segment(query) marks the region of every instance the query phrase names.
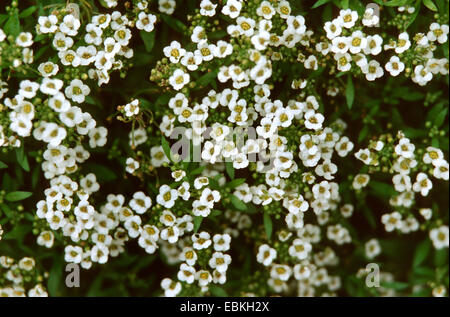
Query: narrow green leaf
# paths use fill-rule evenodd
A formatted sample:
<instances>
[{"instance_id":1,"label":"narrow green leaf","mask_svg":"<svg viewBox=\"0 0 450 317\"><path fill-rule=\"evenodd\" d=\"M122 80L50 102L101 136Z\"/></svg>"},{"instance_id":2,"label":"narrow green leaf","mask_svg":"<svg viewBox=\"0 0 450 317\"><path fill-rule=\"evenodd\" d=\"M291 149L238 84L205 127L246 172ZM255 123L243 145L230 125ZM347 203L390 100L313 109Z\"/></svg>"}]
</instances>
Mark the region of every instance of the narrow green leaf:
<instances>
[{"instance_id":1,"label":"narrow green leaf","mask_svg":"<svg viewBox=\"0 0 450 317\"><path fill-rule=\"evenodd\" d=\"M229 177L233 180L235 176L233 164L232 162L227 162L225 163L226 171Z\"/></svg>"},{"instance_id":2,"label":"narrow green leaf","mask_svg":"<svg viewBox=\"0 0 450 317\"><path fill-rule=\"evenodd\" d=\"M203 217L201 216L196 216L196 218L195 216L193 220L194 226L194 232L197 233L203 220Z\"/></svg>"},{"instance_id":3,"label":"narrow green leaf","mask_svg":"<svg viewBox=\"0 0 450 317\"><path fill-rule=\"evenodd\" d=\"M210 291L212 296L219 297L227 297L228 295L226 291L221 287L212 284L209 288Z\"/></svg>"},{"instance_id":4,"label":"narrow green leaf","mask_svg":"<svg viewBox=\"0 0 450 317\"><path fill-rule=\"evenodd\" d=\"M317 1L316 1L314 5L310 8L313 9L314 9L325 4L329 2L331 0L319 0Z\"/></svg>"},{"instance_id":5,"label":"narrow green leaf","mask_svg":"<svg viewBox=\"0 0 450 317\"><path fill-rule=\"evenodd\" d=\"M351 109L354 101L354 87L352 79L350 75L349 75L347 80L347 84L345 92L346 99L348 108Z\"/></svg>"},{"instance_id":6,"label":"narrow green leaf","mask_svg":"<svg viewBox=\"0 0 450 317\"><path fill-rule=\"evenodd\" d=\"M0 169L3 169L8 167L8 165L7 165L1 161L0 162Z\"/></svg>"},{"instance_id":7,"label":"narrow green leaf","mask_svg":"<svg viewBox=\"0 0 450 317\"><path fill-rule=\"evenodd\" d=\"M25 199L31 196L32 194L31 192L21 191L14 191L16 192L11 192L5 195L5 199L11 202L20 201Z\"/></svg>"},{"instance_id":8,"label":"narrow green leaf","mask_svg":"<svg viewBox=\"0 0 450 317\"><path fill-rule=\"evenodd\" d=\"M10 16L5 25L3 29L5 32L6 33L11 35L16 36L20 33L20 26L19 17L17 13L11 16Z\"/></svg>"},{"instance_id":9,"label":"narrow green leaf","mask_svg":"<svg viewBox=\"0 0 450 317\"><path fill-rule=\"evenodd\" d=\"M173 162L170 146L168 142L164 136L161 136L161 144L164 152L167 158L172 162Z\"/></svg>"},{"instance_id":10,"label":"narrow green leaf","mask_svg":"<svg viewBox=\"0 0 450 317\"><path fill-rule=\"evenodd\" d=\"M438 128L443 124L447 115L448 109L449 108L445 108L441 110L435 118L434 122L434 126L436 126Z\"/></svg>"},{"instance_id":11,"label":"narrow green leaf","mask_svg":"<svg viewBox=\"0 0 450 317\"><path fill-rule=\"evenodd\" d=\"M271 237L273 229L273 225L272 220L268 212L265 212L263 216L263 221L266 234L269 240L271 239Z\"/></svg>"},{"instance_id":12,"label":"narrow green leaf","mask_svg":"<svg viewBox=\"0 0 450 317\"><path fill-rule=\"evenodd\" d=\"M230 197L231 202L236 209L243 211L245 211L247 208L246 204L239 199L239 198L232 194Z\"/></svg>"},{"instance_id":13,"label":"narrow green leaf","mask_svg":"<svg viewBox=\"0 0 450 317\"><path fill-rule=\"evenodd\" d=\"M438 11L438 9L432 0L423 0L424 5L429 9L436 12Z\"/></svg>"},{"instance_id":14,"label":"narrow green leaf","mask_svg":"<svg viewBox=\"0 0 450 317\"><path fill-rule=\"evenodd\" d=\"M413 267L417 267L421 265L424 262L431 250L431 243L429 239L426 239L420 243L416 248L413 260Z\"/></svg>"},{"instance_id":15,"label":"narrow green leaf","mask_svg":"<svg viewBox=\"0 0 450 317\"><path fill-rule=\"evenodd\" d=\"M147 52L151 52L152 48L153 49L155 42L155 33L154 31L150 32L146 32L142 30L140 31L140 35L143 41Z\"/></svg>"},{"instance_id":16,"label":"narrow green leaf","mask_svg":"<svg viewBox=\"0 0 450 317\"><path fill-rule=\"evenodd\" d=\"M34 13L37 9L37 6L32 6L24 10L20 13L19 18L25 18L29 16Z\"/></svg>"},{"instance_id":17,"label":"narrow green leaf","mask_svg":"<svg viewBox=\"0 0 450 317\"><path fill-rule=\"evenodd\" d=\"M225 185L228 188L233 189L244 183L246 179L244 178L237 178L239 179L235 179Z\"/></svg>"},{"instance_id":18,"label":"narrow green leaf","mask_svg":"<svg viewBox=\"0 0 450 317\"><path fill-rule=\"evenodd\" d=\"M24 146L22 145L21 147L16 150L16 155L17 161L22 168L29 173L30 169L28 161L26 154L25 156Z\"/></svg>"},{"instance_id":19,"label":"narrow green leaf","mask_svg":"<svg viewBox=\"0 0 450 317\"><path fill-rule=\"evenodd\" d=\"M187 29L186 25L179 20L174 17L170 16L166 14L161 14L160 16L163 21L166 22L167 25L174 30L180 33L185 33L183 32Z\"/></svg>"}]
</instances>

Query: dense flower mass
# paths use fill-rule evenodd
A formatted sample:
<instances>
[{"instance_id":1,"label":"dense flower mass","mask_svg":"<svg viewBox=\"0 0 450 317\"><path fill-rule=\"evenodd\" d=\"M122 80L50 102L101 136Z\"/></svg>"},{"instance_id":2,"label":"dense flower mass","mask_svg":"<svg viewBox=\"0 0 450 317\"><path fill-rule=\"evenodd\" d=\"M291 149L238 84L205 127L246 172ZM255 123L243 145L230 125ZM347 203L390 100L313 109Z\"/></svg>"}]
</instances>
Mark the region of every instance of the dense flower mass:
<instances>
[{"instance_id":1,"label":"dense flower mass","mask_svg":"<svg viewBox=\"0 0 450 317\"><path fill-rule=\"evenodd\" d=\"M70 293L62 277L65 264L78 264L83 272L77 295L211 296L446 296L448 291L448 186L449 174L448 151L448 1L374 1L376 5L365 6L359 1L317 1L312 6L305 1L269 0L207 0L195 1L155 0L55 2L13 0L0 15L0 176L0 296L56 296ZM376 264L378 286L373 288L367 282L371 274L366 265Z\"/></svg>"}]
</instances>

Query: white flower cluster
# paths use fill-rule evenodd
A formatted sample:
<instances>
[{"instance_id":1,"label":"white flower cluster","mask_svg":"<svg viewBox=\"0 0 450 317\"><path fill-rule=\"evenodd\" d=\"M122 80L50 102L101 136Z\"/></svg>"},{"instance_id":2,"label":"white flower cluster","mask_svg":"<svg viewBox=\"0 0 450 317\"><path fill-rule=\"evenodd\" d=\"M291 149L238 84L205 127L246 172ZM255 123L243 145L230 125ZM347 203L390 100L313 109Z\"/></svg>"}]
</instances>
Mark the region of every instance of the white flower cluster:
<instances>
[{"instance_id":1,"label":"white flower cluster","mask_svg":"<svg viewBox=\"0 0 450 317\"><path fill-rule=\"evenodd\" d=\"M39 283L32 287L26 288L25 285L26 280L35 274L37 274L36 269L36 262L34 258L30 257L22 257L17 263L13 258L6 256L0 256L0 277L10 283L10 286L4 287L0 287L0 297L23 297L27 296L32 297L47 297L48 295L44 286Z\"/></svg>"}]
</instances>

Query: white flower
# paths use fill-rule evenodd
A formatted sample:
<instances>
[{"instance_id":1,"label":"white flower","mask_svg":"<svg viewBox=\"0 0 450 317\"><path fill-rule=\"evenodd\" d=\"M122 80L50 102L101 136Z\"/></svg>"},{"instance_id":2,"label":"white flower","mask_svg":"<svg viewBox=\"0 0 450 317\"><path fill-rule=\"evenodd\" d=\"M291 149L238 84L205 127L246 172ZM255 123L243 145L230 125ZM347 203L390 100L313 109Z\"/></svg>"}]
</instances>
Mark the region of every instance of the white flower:
<instances>
[{"instance_id":1,"label":"white flower","mask_svg":"<svg viewBox=\"0 0 450 317\"><path fill-rule=\"evenodd\" d=\"M58 28L57 24L58 20L58 19L54 14L47 16L41 16L38 18L39 30L40 33L55 33Z\"/></svg>"},{"instance_id":2,"label":"white flower","mask_svg":"<svg viewBox=\"0 0 450 317\"><path fill-rule=\"evenodd\" d=\"M196 276L196 281L197 279L200 287L204 287L208 285L212 280L212 277L209 271L203 270L199 270L201 271L197 271Z\"/></svg>"},{"instance_id":3,"label":"white flower","mask_svg":"<svg viewBox=\"0 0 450 317\"><path fill-rule=\"evenodd\" d=\"M245 36L250 37L253 35L254 31L255 24L255 20L241 16L236 19L237 27L237 29L240 34Z\"/></svg>"},{"instance_id":4,"label":"white flower","mask_svg":"<svg viewBox=\"0 0 450 317\"><path fill-rule=\"evenodd\" d=\"M384 214L381 218L382 223L385 225L385 229L387 232L391 232L395 229L401 229L402 225L402 220L401 222L402 215L398 212L396 211L390 214Z\"/></svg>"},{"instance_id":5,"label":"white flower","mask_svg":"<svg viewBox=\"0 0 450 317\"><path fill-rule=\"evenodd\" d=\"M178 191L175 189L171 189L170 186L166 185L162 185L159 190L159 193L156 199L157 199L157 203L165 207L165 208L169 208L173 207L178 197Z\"/></svg>"},{"instance_id":6,"label":"white flower","mask_svg":"<svg viewBox=\"0 0 450 317\"><path fill-rule=\"evenodd\" d=\"M355 24L358 18L358 15L356 11L352 11L351 9L348 9L344 10L340 10L339 16L338 18L343 28L352 28Z\"/></svg>"},{"instance_id":7,"label":"white flower","mask_svg":"<svg viewBox=\"0 0 450 317\"><path fill-rule=\"evenodd\" d=\"M366 256L370 259L372 259L381 253L381 248L377 239L372 239L365 243L365 250Z\"/></svg>"},{"instance_id":8,"label":"white flower","mask_svg":"<svg viewBox=\"0 0 450 317\"><path fill-rule=\"evenodd\" d=\"M158 0L158 9L161 13L165 13L169 15L170 15L174 12L176 4L176 1L174 0Z\"/></svg>"},{"instance_id":9,"label":"white flower","mask_svg":"<svg viewBox=\"0 0 450 317\"><path fill-rule=\"evenodd\" d=\"M205 249L209 247L210 246L212 242L210 239L210 234L204 231L203 232L197 233L193 235L192 236L193 248L197 250Z\"/></svg>"},{"instance_id":10,"label":"white flower","mask_svg":"<svg viewBox=\"0 0 450 317\"><path fill-rule=\"evenodd\" d=\"M345 136L344 136L339 139L339 140L335 145L335 149L340 157L344 157L347 156L350 151L352 151L352 150L354 146L352 142Z\"/></svg>"},{"instance_id":11,"label":"white flower","mask_svg":"<svg viewBox=\"0 0 450 317\"><path fill-rule=\"evenodd\" d=\"M384 72L378 61L375 60L371 60L367 65L361 68L362 72L366 75L366 79L369 81L372 81L383 76Z\"/></svg>"},{"instance_id":12,"label":"white flower","mask_svg":"<svg viewBox=\"0 0 450 317\"><path fill-rule=\"evenodd\" d=\"M170 46L164 47L163 51L165 56L169 58L169 60L173 63L178 63L181 58L186 54L186 50L182 48L181 47L180 43L176 41L171 41Z\"/></svg>"},{"instance_id":13,"label":"white flower","mask_svg":"<svg viewBox=\"0 0 450 317\"><path fill-rule=\"evenodd\" d=\"M372 8L366 8L362 21L362 24L365 26L369 27L376 26L379 22L379 16L375 14L374 9Z\"/></svg>"},{"instance_id":14,"label":"white flower","mask_svg":"<svg viewBox=\"0 0 450 317\"><path fill-rule=\"evenodd\" d=\"M340 53L338 53L334 55L334 58L337 62L337 69L343 72L349 71L351 68L351 63L352 59L350 54L346 53L342 54Z\"/></svg>"},{"instance_id":15,"label":"white flower","mask_svg":"<svg viewBox=\"0 0 450 317\"><path fill-rule=\"evenodd\" d=\"M413 185L413 190L416 192L420 192L422 196L427 196L429 192L429 191L433 186L426 173L419 172L416 177L416 181Z\"/></svg>"},{"instance_id":16,"label":"white flower","mask_svg":"<svg viewBox=\"0 0 450 317\"><path fill-rule=\"evenodd\" d=\"M354 189L358 190L364 187L366 187L370 179L370 176L367 174L358 174L354 177L352 185Z\"/></svg>"},{"instance_id":17,"label":"white flower","mask_svg":"<svg viewBox=\"0 0 450 317\"><path fill-rule=\"evenodd\" d=\"M63 21L59 27L60 31L65 34L70 36L74 36L77 35L78 30L81 24L80 21L71 14L64 16Z\"/></svg>"},{"instance_id":18,"label":"white flower","mask_svg":"<svg viewBox=\"0 0 450 317\"><path fill-rule=\"evenodd\" d=\"M324 120L324 116L322 114L318 113L317 114L314 110L310 110L305 113L304 117L305 121L305 126L307 129L316 130L322 128L322 124Z\"/></svg>"},{"instance_id":19,"label":"white flower","mask_svg":"<svg viewBox=\"0 0 450 317\"><path fill-rule=\"evenodd\" d=\"M424 65L417 65L414 69L414 73L412 79L413 81L422 86L426 85L433 77L433 76L432 72L425 68Z\"/></svg>"},{"instance_id":20,"label":"white flower","mask_svg":"<svg viewBox=\"0 0 450 317\"><path fill-rule=\"evenodd\" d=\"M445 180L449 180L449 163L443 159L441 159L434 163L435 168L434 166L433 175L434 177Z\"/></svg>"},{"instance_id":21,"label":"white flower","mask_svg":"<svg viewBox=\"0 0 450 317\"><path fill-rule=\"evenodd\" d=\"M268 245L264 244L259 247L257 255L257 261L265 266L267 266L271 265L274 259L276 258L277 254L276 250L272 248Z\"/></svg>"},{"instance_id":22,"label":"white flower","mask_svg":"<svg viewBox=\"0 0 450 317\"><path fill-rule=\"evenodd\" d=\"M185 65L187 69L191 71L197 70L199 65L201 64L202 60L201 56L197 55L196 55L192 52L188 52L181 58L180 62L184 67Z\"/></svg>"},{"instance_id":23,"label":"white flower","mask_svg":"<svg viewBox=\"0 0 450 317\"><path fill-rule=\"evenodd\" d=\"M271 2L265 1L263 1L257 9L256 12L257 15L262 17L265 19L270 20L273 16L275 14L275 10L270 3Z\"/></svg>"},{"instance_id":24,"label":"white flower","mask_svg":"<svg viewBox=\"0 0 450 317\"><path fill-rule=\"evenodd\" d=\"M54 79L44 78L41 83L40 87L40 91L45 94L50 95L58 95L56 94L62 95L62 99L63 98L65 97L59 92L63 85L63 81L59 79Z\"/></svg>"},{"instance_id":25,"label":"white flower","mask_svg":"<svg viewBox=\"0 0 450 317\"><path fill-rule=\"evenodd\" d=\"M65 256L64 258L66 262L73 263L81 263L83 251L81 247L69 245L65 247Z\"/></svg>"},{"instance_id":26,"label":"white flower","mask_svg":"<svg viewBox=\"0 0 450 317\"><path fill-rule=\"evenodd\" d=\"M144 12L140 12L138 16L138 20L136 23L136 28L141 29L139 30L144 30L145 32L149 32L153 31L155 22L156 22L156 16L152 14L147 14Z\"/></svg>"},{"instance_id":27,"label":"white flower","mask_svg":"<svg viewBox=\"0 0 450 317\"><path fill-rule=\"evenodd\" d=\"M410 48L411 44L408 33L404 32L400 34L398 38L398 41L395 47L395 52L398 54L405 52L406 50Z\"/></svg>"},{"instance_id":28,"label":"white flower","mask_svg":"<svg viewBox=\"0 0 450 317\"><path fill-rule=\"evenodd\" d=\"M327 34L326 33L327 38L331 40L340 35L342 31L342 29L341 25L338 20L335 20L331 21L327 21L324 25L324 30L325 30Z\"/></svg>"},{"instance_id":29,"label":"white flower","mask_svg":"<svg viewBox=\"0 0 450 317\"><path fill-rule=\"evenodd\" d=\"M234 19L238 17L242 8L242 1L238 0L228 0L226 3L226 5L222 7L222 11L221 11L224 15L228 15L230 18Z\"/></svg>"},{"instance_id":30,"label":"white flower","mask_svg":"<svg viewBox=\"0 0 450 317\"><path fill-rule=\"evenodd\" d=\"M274 264L271 269L270 272L270 276L275 279L278 279L282 281L287 281L291 275L292 274L292 270L289 266L280 264Z\"/></svg>"},{"instance_id":31,"label":"white flower","mask_svg":"<svg viewBox=\"0 0 450 317\"><path fill-rule=\"evenodd\" d=\"M50 248L53 246L54 242L54 235L52 231L42 231L39 235L37 239L37 244L43 246L47 247L45 248ZM1 239L1 233L0 235L0 241Z\"/></svg>"},{"instance_id":32,"label":"white flower","mask_svg":"<svg viewBox=\"0 0 450 317\"><path fill-rule=\"evenodd\" d=\"M367 45L364 49L364 54L368 55L369 54L374 55L378 55L382 50L382 46L383 40L381 36L377 34L374 35L370 35L366 37L367 41Z\"/></svg>"},{"instance_id":33,"label":"white flower","mask_svg":"<svg viewBox=\"0 0 450 317\"><path fill-rule=\"evenodd\" d=\"M151 198L147 196L141 191L140 191L133 194L133 198L129 203L129 205L136 213L141 214L145 213L151 206L152 204Z\"/></svg>"},{"instance_id":34,"label":"white flower","mask_svg":"<svg viewBox=\"0 0 450 317\"><path fill-rule=\"evenodd\" d=\"M128 157L126 161L126 170L128 173L133 174L140 166L139 162L130 157Z\"/></svg>"},{"instance_id":35,"label":"white flower","mask_svg":"<svg viewBox=\"0 0 450 317\"><path fill-rule=\"evenodd\" d=\"M104 146L106 144L108 131L105 127L98 127L90 130L88 136L89 134L89 144L91 148L100 147Z\"/></svg>"},{"instance_id":36,"label":"white flower","mask_svg":"<svg viewBox=\"0 0 450 317\"><path fill-rule=\"evenodd\" d=\"M22 32L17 36L16 40L16 44L21 47L28 47L32 45L33 43L32 34L28 32Z\"/></svg>"},{"instance_id":37,"label":"white flower","mask_svg":"<svg viewBox=\"0 0 450 317\"><path fill-rule=\"evenodd\" d=\"M367 40L364 35L361 31L354 31L348 41L350 47L349 49L352 54L356 54L360 52L367 46Z\"/></svg>"},{"instance_id":38,"label":"white flower","mask_svg":"<svg viewBox=\"0 0 450 317\"><path fill-rule=\"evenodd\" d=\"M208 17L214 16L216 12L215 10L217 6L217 4L213 4L210 0L202 0L200 3L200 14L204 16L210 16Z\"/></svg>"},{"instance_id":39,"label":"white flower","mask_svg":"<svg viewBox=\"0 0 450 317\"><path fill-rule=\"evenodd\" d=\"M429 234L431 240L432 240L433 244L436 249L448 248L449 246L449 227L445 225L440 226L442 227L432 229Z\"/></svg>"},{"instance_id":40,"label":"white flower","mask_svg":"<svg viewBox=\"0 0 450 317\"><path fill-rule=\"evenodd\" d=\"M124 225L125 228L128 232L129 237L134 238L138 237L141 231L141 225L142 221L140 217L137 215L133 216L131 216L126 219Z\"/></svg>"},{"instance_id":41,"label":"white flower","mask_svg":"<svg viewBox=\"0 0 450 317\"><path fill-rule=\"evenodd\" d=\"M349 49L349 45L350 43L349 38L348 38L344 36L339 36L334 38L333 37L331 51L334 53L338 53L342 54L346 53Z\"/></svg>"},{"instance_id":42,"label":"white flower","mask_svg":"<svg viewBox=\"0 0 450 317\"><path fill-rule=\"evenodd\" d=\"M139 112L139 100L137 99L135 99L129 103L125 105L124 109L125 111L125 115L128 117L132 117L138 114Z\"/></svg>"},{"instance_id":43,"label":"white flower","mask_svg":"<svg viewBox=\"0 0 450 317\"><path fill-rule=\"evenodd\" d=\"M298 259L298 260L302 260L307 258L310 251L311 251L312 247L310 243L302 240L303 239L295 239L289 248L289 255Z\"/></svg>"},{"instance_id":44,"label":"white flower","mask_svg":"<svg viewBox=\"0 0 450 317\"><path fill-rule=\"evenodd\" d=\"M177 274L177 278L182 282L186 282L188 284L192 284L195 280L195 276L196 272L194 268L184 263L183 262L180 266L180 268Z\"/></svg>"},{"instance_id":45,"label":"white flower","mask_svg":"<svg viewBox=\"0 0 450 317\"><path fill-rule=\"evenodd\" d=\"M178 69L174 71L173 75L169 78L169 82L175 90L179 90L182 88L189 82L190 78L189 74L184 73L183 70L179 69Z\"/></svg>"},{"instance_id":46,"label":"white flower","mask_svg":"<svg viewBox=\"0 0 450 317\"><path fill-rule=\"evenodd\" d=\"M400 59L396 56L392 56L389 61L385 66L385 68L391 75L392 76L396 76L402 72L405 68L405 67L404 63L400 61Z\"/></svg>"},{"instance_id":47,"label":"white flower","mask_svg":"<svg viewBox=\"0 0 450 317\"><path fill-rule=\"evenodd\" d=\"M215 251L228 251L230 248L231 236L228 234L215 234L213 237L213 246Z\"/></svg>"},{"instance_id":48,"label":"white flower","mask_svg":"<svg viewBox=\"0 0 450 317\"><path fill-rule=\"evenodd\" d=\"M70 85L65 88L65 95L69 98L78 103L80 103L84 102L85 98L90 92L90 88L86 85L84 85L82 81L78 79L75 79L71 81Z\"/></svg>"},{"instance_id":49,"label":"white flower","mask_svg":"<svg viewBox=\"0 0 450 317\"><path fill-rule=\"evenodd\" d=\"M440 44L447 42L449 30L449 26L445 24L441 25L435 22L430 25L430 30L427 34L427 36L428 40L433 42L437 40Z\"/></svg>"},{"instance_id":50,"label":"white flower","mask_svg":"<svg viewBox=\"0 0 450 317\"><path fill-rule=\"evenodd\" d=\"M231 257L227 254L225 254L221 252L214 252L211 257L208 263L211 268L216 270L221 273L227 272L228 266L231 262Z\"/></svg>"}]
</instances>

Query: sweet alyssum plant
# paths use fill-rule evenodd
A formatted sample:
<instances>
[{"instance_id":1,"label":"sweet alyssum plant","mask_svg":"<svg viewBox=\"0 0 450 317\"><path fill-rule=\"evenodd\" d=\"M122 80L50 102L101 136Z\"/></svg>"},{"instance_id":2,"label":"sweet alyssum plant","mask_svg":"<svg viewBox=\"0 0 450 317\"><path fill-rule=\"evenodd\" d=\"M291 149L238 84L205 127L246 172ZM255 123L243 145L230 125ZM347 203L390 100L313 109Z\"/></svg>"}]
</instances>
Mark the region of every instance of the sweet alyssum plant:
<instances>
[{"instance_id":1,"label":"sweet alyssum plant","mask_svg":"<svg viewBox=\"0 0 450 317\"><path fill-rule=\"evenodd\" d=\"M448 0L378 0L369 5L360 1L288 1L284 0L120 1L13 1L0 16L0 178L0 294L8 296L108 295L181 296L446 296L448 291L448 71ZM63 267L71 262L81 267L80 288L66 288Z\"/></svg>"}]
</instances>

